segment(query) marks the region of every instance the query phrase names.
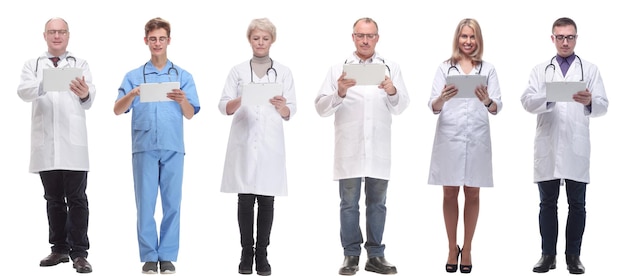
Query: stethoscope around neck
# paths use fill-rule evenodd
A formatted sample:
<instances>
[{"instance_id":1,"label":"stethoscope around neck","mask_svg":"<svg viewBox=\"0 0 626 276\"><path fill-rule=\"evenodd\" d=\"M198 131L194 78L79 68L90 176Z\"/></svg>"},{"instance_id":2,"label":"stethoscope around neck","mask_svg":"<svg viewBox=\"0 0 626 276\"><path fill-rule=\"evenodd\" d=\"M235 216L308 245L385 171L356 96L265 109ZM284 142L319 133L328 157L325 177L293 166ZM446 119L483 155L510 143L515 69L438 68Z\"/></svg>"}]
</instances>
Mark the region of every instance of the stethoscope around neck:
<instances>
[{"instance_id":1,"label":"stethoscope around neck","mask_svg":"<svg viewBox=\"0 0 626 276\"><path fill-rule=\"evenodd\" d=\"M71 67L76 67L76 58L68 55L65 59ZM47 59L49 57L45 57L41 56L43 57L38 57L36 61L35 74L36 76L38 69L40 60L45 59L43 58ZM73 60L74 66L71 66L70 59Z\"/></svg>"},{"instance_id":2,"label":"stethoscope around neck","mask_svg":"<svg viewBox=\"0 0 626 276\"><path fill-rule=\"evenodd\" d=\"M550 63L545 67L544 72L547 76L548 67L552 67L553 71L553 78L556 71L556 67L553 63L557 56L555 55L550 61ZM581 58L577 55L575 55L575 59L576 58L579 60L580 64L581 79L580 80L581 82L584 81L584 72Z\"/></svg>"},{"instance_id":3,"label":"stethoscope around neck","mask_svg":"<svg viewBox=\"0 0 626 276\"><path fill-rule=\"evenodd\" d=\"M170 74L172 70L176 73L176 77L178 78L179 74L178 70L175 68L173 63L172 62L170 68L169 66L167 73L169 78L172 75ZM145 84L146 82L146 67L148 63L147 61L143 66L143 80ZM170 80L171 82L171 77Z\"/></svg>"},{"instance_id":4,"label":"stethoscope around neck","mask_svg":"<svg viewBox=\"0 0 626 276\"><path fill-rule=\"evenodd\" d=\"M455 64L451 64L447 71L447 75L451 74L450 73L451 68L452 69L456 70L459 74L461 74L460 70L458 68ZM476 75L480 75L482 71L483 64L482 60L479 64L479 68L477 73L476 74Z\"/></svg>"},{"instance_id":5,"label":"stethoscope around neck","mask_svg":"<svg viewBox=\"0 0 626 276\"><path fill-rule=\"evenodd\" d=\"M266 70L266 74L268 77L268 81L270 81L269 72L272 71L274 72L275 78L274 82L277 82L277 72L275 68L273 66L273 61L270 57L270 67ZM250 83L254 83L254 73L252 67L252 58L249 62L251 77L251 79Z\"/></svg>"},{"instance_id":6,"label":"stethoscope around neck","mask_svg":"<svg viewBox=\"0 0 626 276\"><path fill-rule=\"evenodd\" d=\"M391 73L390 68L385 62L386 61L382 58L377 57L376 59L378 59L382 61L382 65L383 63L386 67L389 73L389 77L391 77ZM346 59L344 62L344 64L348 64L348 60Z\"/></svg>"}]
</instances>

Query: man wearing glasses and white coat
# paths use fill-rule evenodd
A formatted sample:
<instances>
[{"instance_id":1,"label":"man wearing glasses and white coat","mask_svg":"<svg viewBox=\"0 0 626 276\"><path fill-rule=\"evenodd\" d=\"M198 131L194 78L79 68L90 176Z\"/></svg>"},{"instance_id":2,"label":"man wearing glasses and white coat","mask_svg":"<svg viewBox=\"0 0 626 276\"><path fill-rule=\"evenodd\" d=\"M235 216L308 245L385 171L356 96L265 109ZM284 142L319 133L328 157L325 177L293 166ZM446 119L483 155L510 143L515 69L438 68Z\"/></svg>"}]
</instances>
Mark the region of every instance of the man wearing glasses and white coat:
<instances>
[{"instance_id":1,"label":"man wearing glasses and white coat","mask_svg":"<svg viewBox=\"0 0 626 276\"><path fill-rule=\"evenodd\" d=\"M406 109L409 103L409 97L398 65L385 59L374 50L379 38L377 22L370 18L361 18L354 23L352 38L357 50L343 63L331 67L315 101L316 110L321 117L335 115L335 128L334 179L339 181L340 204L341 242L344 249L344 262L338 273L342 275L353 275L359 270L359 258L363 241L359 220L359 202L361 190L361 183L365 182L366 208L366 233L367 239L365 243L368 258L364 270L382 274L397 274L396 267L386 261L384 253L385 247L382 241L386 217L386 197L391 165L391 131L392 115L398 115ZM379 85L358 85L354 79L345 78L346 74L343 70L343 65L353 63L377 63L386 65L385 78Z\"/></svg>"}]
</instances>

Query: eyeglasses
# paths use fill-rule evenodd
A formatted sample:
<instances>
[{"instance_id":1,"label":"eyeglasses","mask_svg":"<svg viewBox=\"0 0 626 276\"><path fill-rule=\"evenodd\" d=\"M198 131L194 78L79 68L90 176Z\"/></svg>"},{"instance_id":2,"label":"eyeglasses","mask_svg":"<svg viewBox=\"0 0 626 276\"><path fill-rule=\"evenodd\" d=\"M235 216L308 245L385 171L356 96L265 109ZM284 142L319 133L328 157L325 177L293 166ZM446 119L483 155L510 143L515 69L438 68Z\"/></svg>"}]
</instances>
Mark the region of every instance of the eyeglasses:
<instances>
[{"instance_id":1,"label":"eyeglasses","mask_svg":"<svg viewBox=\"0 0 626 276\"><path fill-rule=\"evenodd\" d=\"M354 36L359 39L362 39L366 37L369 39L373 39L377 37L379 35L377 34L371 34L357 33L353 33Z\"/></svg>"},{"instance_id":2,"label":"eyeglasses","mask_svg":"<svg viewBox=\"0 0 626 276\"><path fill-rule=\"evenodd\" d=\"M49 35L53 35L58 34L62 36L64 36L68 34L68 30L64 29L60 29L62 30L48 30L45 32Z\"/></svg>"},{"instance_id":3,"label":"eyeglasses","mask_svg":"<svg viewBox=\"0 0 626 276\"><path fill-rule=\"evenodd\" d=\"M561 42L565 40L566 38L569 41L573 41L577 39L577 35L553 35L553 36L556 40Z\"/></svg>"},{"instance_id":4,"label":"eyeglasses","mask_svg":"<svg viewBox=\"0 0 626 276\"><path fill-rule=\"evenodd\" d=\"M148 37L148 41L151 43L156 43L157 40L162 43L166 42L168 38L169 37L162 36L160 37Z\"/></svg>"}]
</instances>

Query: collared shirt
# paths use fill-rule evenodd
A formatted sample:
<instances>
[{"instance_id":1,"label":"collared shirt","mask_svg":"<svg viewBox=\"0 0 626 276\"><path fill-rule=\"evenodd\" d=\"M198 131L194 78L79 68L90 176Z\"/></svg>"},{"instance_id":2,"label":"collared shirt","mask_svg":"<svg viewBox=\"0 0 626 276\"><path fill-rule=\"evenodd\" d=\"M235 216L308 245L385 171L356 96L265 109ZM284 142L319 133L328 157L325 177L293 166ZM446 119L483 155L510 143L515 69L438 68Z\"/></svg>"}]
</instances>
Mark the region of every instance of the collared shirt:
<instances>
[{"instance_id":1,"label":"collared shirt","mask_svg":"<svg viewBox=\"0 0 626 276\"><path fill-rule=\"evenodd\" d=\"M538 64L533 68L526 88L520 99L524 109L530 113L537 115L534 154L534 182L538 182L563 178L586 183L590 183L590 156L591 148L589 124L592 117L598 117L606 114L609 103L601 75L597 66L586 60L572 62L572 71L564 76L555 74L553 80L546 76L546 67L554 61L551 59L545 62ZM592 100L589 109L576 102L559 102L546 104L546 81L579 81L584 70L584 81L588 89L592 94Z\"/></svg>"},{"instance_id":2,"label":"collared shirt","mask_svg":"<svg viewBox=\"0 0 626 276\"><path fill-rule=\"evenodd\" d=\"M338 85L337 81L343 72L343 64L357 64L360 60L354 53L342 63L331 66L315 100L316 110L321 117L326 117L334 115L335 137L334 170L333 179L336 180L359 177L369 177L389 180L391 165L391 131L392 115L399 115L406 109L409 103L409 96L398 64L384 59L376 52L370 62L385 64L390 69L386 72L396 88L397 93L391 96L376 85L356 85L348 88L345 98L338 96Z\"/></svg>"},{"instance_id":3,"label":"collared shirt","mask_svg":"<svg viewBox=\"0 0 626 276\"><path fill-rule=\"evenodd\" d=\"M575 54L573 54L568 57L565 58L558 55L557 55L556 59L560 67L563 75L564 77L569 69L570 65L574 62L575 58Z\"/></svg>"},{"instance_id":4,"label":"collared shirt","mask_svg":"<svg viewBox=\"0 0 626 276\"><path fill-rule=\"evenodd\" d=\"M31 147L29 172L35 173L48 170L66 170L89 171L88 141L85 111L91 108L96 95L96 90L88 63L85 59L76 58L69 52L64 53L58 63L58 68L66 68L73 67L83 69L83 75L88 86L90 97L82 103L76 94L69 90L52 92L43 91L43 69L54 68L52 61L47 58L53 57L48 51L36 58L26 61L22 70L21 77L17 92L20 98L26 102L32 103ZM71 63L65 58L70 56Z\"/></svg>"}]
</instances>

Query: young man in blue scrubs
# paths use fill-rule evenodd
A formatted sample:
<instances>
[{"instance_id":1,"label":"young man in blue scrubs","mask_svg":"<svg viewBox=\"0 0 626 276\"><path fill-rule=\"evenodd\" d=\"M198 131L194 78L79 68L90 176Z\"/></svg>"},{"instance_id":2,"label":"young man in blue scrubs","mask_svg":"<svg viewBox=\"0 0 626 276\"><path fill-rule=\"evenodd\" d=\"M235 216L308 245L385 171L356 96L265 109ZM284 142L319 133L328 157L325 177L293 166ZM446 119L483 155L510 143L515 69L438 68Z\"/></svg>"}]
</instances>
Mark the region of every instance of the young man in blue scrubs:
<instances>
[{"instance_id":1,"label":"young man in blue scrubs","mask_svg":"<svg viewBox=\"0 0 626 276\"><path fill-rule=\"evenodd\" d=\"M171 274L176 272L172 262L177 260L179 245L180 221L180 208L182 188L184 155L183 118L190 119L200 110L199 101L194 80L190 73L175 65L167 57L167 48L171 39L169 22L158 17L147 21L144 40L151 53L151 60L126 74L120 86L114 108L115 115L126 113L132 109L132 163L138 221L137 228L140 256L143 265L142 272L149 274L157 273L157 264L162 274ZM180 88L172 90L166 94L169 101L141 101L141 83L178 82ZM163 214L159 233L154 218L157 196L160 191Z\"/></svg>"}]
</instances>

